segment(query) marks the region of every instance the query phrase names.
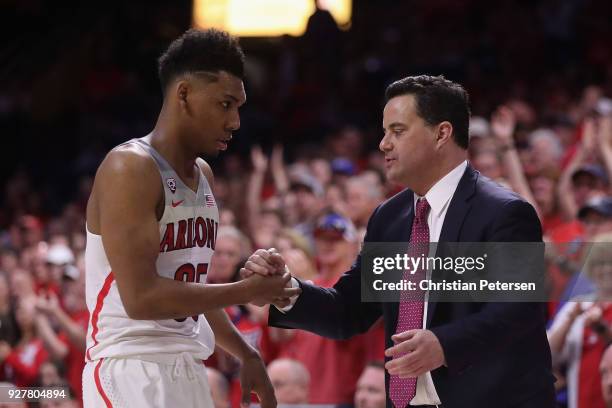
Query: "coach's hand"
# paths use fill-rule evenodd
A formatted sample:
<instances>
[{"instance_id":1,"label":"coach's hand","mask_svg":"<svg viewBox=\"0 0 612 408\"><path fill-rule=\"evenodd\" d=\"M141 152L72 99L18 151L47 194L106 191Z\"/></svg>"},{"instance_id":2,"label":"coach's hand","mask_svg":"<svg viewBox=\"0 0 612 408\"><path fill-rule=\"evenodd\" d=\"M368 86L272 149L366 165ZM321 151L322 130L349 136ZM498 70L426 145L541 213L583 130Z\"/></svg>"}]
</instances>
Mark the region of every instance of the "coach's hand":
<instances>
[{"instance_id":1,"label":"coach's hand","mask_svg":"<svg viewBox=\"0 0 612 408\"><path fill-rule=\"evenodd\" d=\"M388 371L390 375L397 375L401 378L416 377L442 366L445 362L444 352L438 339L432 331L420 329L416 329L400 333L391 337L395 344L385 351L385 356L394 358L385 364L385 367Z\"/></svg>"},{"instance_id":2,"label":"coach's hand","mask_svg":"<svg viewBox=\"0 0 612 408\"><path fill-rule=\"evenodd\" d=\"M277 405L273 387L267 374L265 366L260 356L256 352L252 355L243 360L240 372L240 379L242 391L241 407L245 408L249 406L251 402L251 392L254 392L258 397L262 408L275 408Z\"/></svg>"}]
</instances>

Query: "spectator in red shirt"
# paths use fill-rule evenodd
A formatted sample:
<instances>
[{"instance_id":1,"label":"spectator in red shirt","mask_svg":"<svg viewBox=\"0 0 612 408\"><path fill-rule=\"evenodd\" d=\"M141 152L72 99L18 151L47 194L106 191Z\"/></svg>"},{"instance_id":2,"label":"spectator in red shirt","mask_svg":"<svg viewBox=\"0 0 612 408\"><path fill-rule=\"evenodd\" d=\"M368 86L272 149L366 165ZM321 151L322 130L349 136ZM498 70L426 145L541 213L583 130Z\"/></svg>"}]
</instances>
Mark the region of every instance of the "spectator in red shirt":
<instances>
[{"instance_id":1,"label":"spectator in red shirt","mask_svg":"<svg viewBox=\"0 0 612 408\"><path fill-rule=\"evenodd\" d=\"M82 389L81 382L83 369L85 362L85 344L89 315L85 306L84 285L81 279L74 281L69 280L64 283L64 302L65 312L61 307L58 299L53 292L40 296L36 300L36 307L39 312L36 318L36 323L40 336L44 342L45 347L55 360L63 360L66 370L66 378L76 397L79 401L82 397ZM57 334L52 325L56 325L60 329Z\"/></svg>"},{"instance_id":2,"label":"spectator in red shirt","mask_svg":"<svg viewBox=\"0 0 612 408\"><path fill-rule=\"evenodd\" d=\"M9 288L6 276L2 273L0 273L0 341L5 341L12 346L16 343L18 334L12 306L11 307L11 302Z\"/></svg>"},{"instance_id":3,"label":"spectator in red shirt","mask_svg":"<svg viewBox=\"0 0 612 408\"><path fill-rule=\"evenodd\" d=\"M612 241L612 234L608 233L596 236L585 265L586 273L595 285L595 293L579 296L564 304L556 316L547 334L555 367L567 365L568 401L568 408L604 408L601 390L600 364L605 347L612 341L612 305L610 301L612 293L612 258L608 247Z\"/></svg>"},{"instance_id":4,"label":"spectator in red shirt","mask_svg":"<svg viewBox=\"0 0 612 408\"><path fill-rule=\"evenodd\" d=\"M4 377L12 381L19 387L27 387L32 386L37 382L40 368L44 362L48 360L48 354L44 347L41 339L37 336L35 324L35 319L36 313L33 298L24 298L19 301L16 311L16 320L22 336L16 346L12 348L5 342L0 343L0 360L3 364L3 369Z\"/></svg>"}]
</instances>

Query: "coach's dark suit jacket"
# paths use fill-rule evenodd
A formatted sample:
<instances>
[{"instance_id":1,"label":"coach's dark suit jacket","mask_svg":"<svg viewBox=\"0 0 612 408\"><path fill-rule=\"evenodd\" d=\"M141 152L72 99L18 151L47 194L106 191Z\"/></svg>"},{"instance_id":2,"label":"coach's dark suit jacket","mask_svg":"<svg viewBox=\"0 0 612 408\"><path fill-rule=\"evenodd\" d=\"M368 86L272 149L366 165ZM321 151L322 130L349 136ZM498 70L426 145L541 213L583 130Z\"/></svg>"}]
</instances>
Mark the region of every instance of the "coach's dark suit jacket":
<instances>
[{"instance_id":1,"label":"coach's dark suit jacket","mask_svg":"<svg viewBox=\"0 0 612 408\"><path fill-rule=\"evenodd\" d=\"M550 408L555 406L550 352L545 330L545 308L543 303L430 303L428 307L428 328L437 336L443 348L447 365L432 371L433 381L444 408ZM486 178L468 166L451 200L444 222L439 242L542 242L541 226L533 207L515 194ZM360 257L351 269L345 273L333 288L327 289L300 282L303 291L292 309L284 315L271 306L269 324L277 327L303 329L332 339L345 339L368 330L380 316L384 317L387 348L392 345L390 337L395 331L398 315L398 303L361 303ZM414 214L413 191L404 190L379 206L369 220L365 242L409 242Z\"/></svg>"}]
</instances>

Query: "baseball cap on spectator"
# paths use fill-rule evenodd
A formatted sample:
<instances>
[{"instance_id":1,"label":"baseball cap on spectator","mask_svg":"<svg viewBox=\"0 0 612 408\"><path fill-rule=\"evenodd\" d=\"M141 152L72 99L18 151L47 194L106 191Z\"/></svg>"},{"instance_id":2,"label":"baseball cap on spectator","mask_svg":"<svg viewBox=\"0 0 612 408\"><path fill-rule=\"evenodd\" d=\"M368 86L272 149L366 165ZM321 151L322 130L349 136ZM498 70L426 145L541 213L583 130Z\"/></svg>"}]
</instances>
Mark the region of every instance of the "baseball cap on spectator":
<instances>
[{"instance_id":1,"label":"baseball cap on spectator","mask_svg":"<svg viewBox=\"0 0 612 408\"><path fill-rule=\"evenodd\" d=\"M339 240L343 239L350 242L355 241L357 237L355 228L352 222L348 219L334 212L329 212L319 218L319 219L314 230L314 238L326 238L334 240Z\"/></svg>"},{"instance_id":2,"label":"baseball cap on spectator","mask_svg":"<svg viewBox=\"0 0 612 408\"><path fill-rule=\"evenodd\" d=\"M597 196L599 197L594 197L588 200L586 204L579 210L578 215L578 219L583 219L591 212L595 212L606 217L612 217L612 197L606 196Z\"/></svg>"},{"instance_id":3,"label":"baseball cap on spectator","mask_svg":"<svg viewBox=\"0 0 612 408\"><path fill-rule=\"evenodd\" d=\"M332 160L331 165L332 172L336 174L341 174L351 176L356 173L354 164L348 159L341 157Z\"/></svg>"},{"instance_id":4,"label":"baseball cap on spectator","mask_svg":"<svg viewBox=\"0 0 612 408\"><path fill-rule=\"evenodd\" d=\"M79 270L73 264L75 260L74 254L71 249L67 246L63 244L56 244L49 247L47 255L46 261L50 264L58 266L64 266L64 276L74 280L77 280L79 276Z\"/></svg>"},{"instance_id":5,"label":"baseball cap on spectator","mask_svg":"<svg viewBox=\"0 0 612 408\"><path fill-rule=\"evenodd\" d=\"M484 117L475 116L470 119L469 126L469 138L476 137L485 137L489 136L490 132L490 127L489 123Z\"/></svg>"},{"instance_id":6,"label":"baseball cap on spectator","mask_svg":"<svg viewBox=\"0 0 612 408\"><path fill-rule=\"evenodd\" d=\"M309 174L300 172L293 174L291 178L290 189L294 190L302 188L306 188L315 195L319 197L323 196L324 192L323 188L320 182L313 176Z\"/></svg>"},{"instance_id":7,"label":"baseball cap on spectator","mask_svg":"<svg viewBox=\"0 0 612 408\"><path fill-rule=\"evenodd\" d=\"M607 116L611 114L612 114L612 99L604 97L601 97L597 102L594 109L599 115L603 116Z\"/></svg>"},{"instance_id":8,"label":"baseball cap on spectator","mask_svg":"<svg viewBox=\"0 0 612 408\"><path fill-rule=\"evenodd\" d=\"M608 177L605 170L600 165L594 164L585 164L576 169L572 176L572 182L576 182L578 178L582 175L588 175L598 180L600 180L606 184L608 184Z\"/></svg>"}]
</instances>

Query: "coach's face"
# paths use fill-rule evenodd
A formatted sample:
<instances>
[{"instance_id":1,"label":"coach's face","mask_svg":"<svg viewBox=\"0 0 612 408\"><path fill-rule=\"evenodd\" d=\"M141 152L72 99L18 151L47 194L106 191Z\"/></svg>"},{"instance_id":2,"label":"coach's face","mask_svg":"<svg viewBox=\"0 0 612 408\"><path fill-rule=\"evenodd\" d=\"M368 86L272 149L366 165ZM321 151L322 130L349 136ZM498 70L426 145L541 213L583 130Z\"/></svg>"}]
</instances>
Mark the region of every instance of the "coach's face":
<instances>
[{"instance_id":1,"label":"coach's face","mask_svg":"<svg viewBox=\"0 0 612 408\"><path fill-rule=\"evenodd\" d=\"M436 142L435 133L435 127L430 126L417 114L415 96L408 94L394 97L387 102L383 112L383 124L384 136L379 145L380 150L385 153L385 167L387 178L392 181L414 189L417 189L419 179L423 179L427 171L435 162Z\"/></svg>"}]
</instances>

